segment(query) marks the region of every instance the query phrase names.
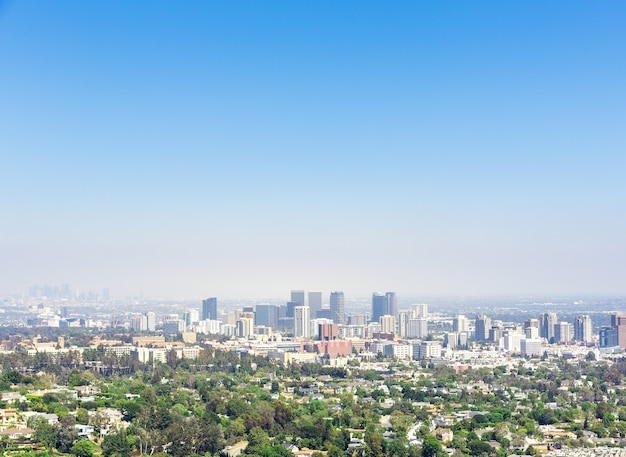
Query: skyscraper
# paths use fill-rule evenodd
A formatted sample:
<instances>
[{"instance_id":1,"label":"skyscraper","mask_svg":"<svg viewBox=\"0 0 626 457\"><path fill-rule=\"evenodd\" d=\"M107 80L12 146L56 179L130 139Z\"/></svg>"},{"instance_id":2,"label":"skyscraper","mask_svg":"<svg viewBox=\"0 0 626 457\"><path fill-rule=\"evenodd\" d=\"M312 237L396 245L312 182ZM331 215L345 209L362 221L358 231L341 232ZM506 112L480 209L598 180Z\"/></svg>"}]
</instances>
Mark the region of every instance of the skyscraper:
<instances>
[{"instance_id":1,"label":"skyscraper","mask_svg":"<svg viewBox=\"0 0 626 457\"><path fill-rule=\"evenodd\" d=\"M152 332L156 331L156 314L151 311L146 313L146 321L147 331Z\"/></svg>"},{"instance_id":2,"label":"skyscraper","mask_svg":"<svg viewBox=\"0 0 626 457\"><path fill-rule=\"evenodd\" d=\"M622 349L626 349L626 315L622 314L612 314L611 317L611 327L615 329L617 334L617 345Z\"/></svg>"},{"instance_id":3,"label":"skyscraper","mask_svg":"<svg viewBox=\"0 0 626 457\"><path fill-rule=\"evenodd\" d=\"M337 324L345 324L345 310L344 293L341 291L335 291L330 293L330 310L333 322Z\"/></svg>"},{"instance_id":4,"label":"skyscraper","mask_svg":"<svg viewBox=\"0 0 626 457\"><path fill-rule=\"evenodd\" d=\"M322 309L322 291L312 291L308 293L308 305L310 309L311 317L316 319L317 315L317 311Z\"/></svg>"},{"instance_id":5,"label":"skyscraper","mask_svg":"<svg viewBox=\"0 0 626 457\"><path fill-rule=\"evenodd\" d=\"M208 320L206 319L216 320L218 319L217 310L217 297L212 297L206 299L202 301L202 307L201 320Z\"/></svg>"},{"instance_id":6,"label":"skyscraper","mask_svg":"<svg viewBox=\"0 0 626 457\"><path fill-rule=\"evenodd\" d=\"M574 324L574 340L584 342L593 342L592 329L592 323L590 315L582 315L576 317Z\"/></svg>"},{"instance_id":7,"label":"skyscraper","mask_svg":"<svg viewBox=\"0 0 626 457\"><path fill-rule=\"evenodd\" d=\"M379 321L381 325L381 332L389 334L395 334L396 330L396 320L395 316L391 315L384 315L380 317Z\"/></svg>"},{"instance_id":8,"label":"skyscraper","mask_svg":"<svg viewBox=\"0 0 626 457\"><path fill-rule=\"evenodd\" d=\"M475 325L475 339L479 341L485 341L489 339L489 331L491 328L491 319L484 314L480 314L476 316Z\"/></svg>"},{"instance_id":9,"label":"skyscraper","mask_svg":"<svg viewBox=\"0 0 626 457\"><path fill-rule=\"evenodd\" d=\"M414 304L413 306L412 304L413 313L413 317L416 318L428 318L428 304Z\"/></svg>"},{"instance_id":10,"label":"skyscraper","mask_svg":"<svg viewBox=\"0 0 626 457\"><path fill-rule=\"evenodd\" d=\"M453 331L456 332L465 332L469 331L469 320L463 315L459 315L454 319L453 320Z\"/></svg>"},{"instance_id":11,"label":"skyscraper","mask_svg":"<svg viewBox=\"0 0 626 457\"><path fill-rule=\"evenodd\" d=\"M554 312L549 312L541 314L540 319L540 337L547 339L549 343L553 343L555 340L555 327L558 322L557 314Z\"/></svg>"},{"instance_id":12,"label":"skyscraper","mask_svg":"<svg viewBox=\"0 0 626 457\"><path fill-rule=\"evenodd\" d=\"M371 322L378 322L381 316L389 314L388 310L387 297L381 293L375 292L372 297L372 315Z\"/></svg>"},{"instance_id":13,"label":"skyscraper","mask_svg":"<svg viewBox=\"0 0 626 457\"><path fill-rule=\"evenodd\" d=\"M296 307L297 306L304 306L306 305L305 300L305 291L303 290L292 290L291 293L291 302L297 303Z\"/></svg>"},{"instance_id":14,"label":"skyscraper","mask_svg":"<svg viewBox=\"0 0 626 457\"><path fill-rule=\"evenodd\" d=\"M277 305L267 304L259 304L256 306L255 317L255 325L260 325L270 327L274 329L278 328L279 311L279 307Z\"/></svg>"},{"instance_id":15,"label":"skyscraper","mask_svg":"<svg viewBox=\"0 0 626 457\"><path fill-rule=\"evenodd\" d=\"M394 292L388 292L385 294L385 298L387 302L387 314L391 315L397 318L398 314L397 299L396 293Z\"/></svg>"},{"instance_id":16,"label":"skyscraper","mask_svg":"<svg viewBox=\"0 0 626 457\"><path fill-rule=\"evenodd\" d=\"M294 311L294 337L310 338L310 308L307 306L297 306Z\"/></svg>"}]
</instances>

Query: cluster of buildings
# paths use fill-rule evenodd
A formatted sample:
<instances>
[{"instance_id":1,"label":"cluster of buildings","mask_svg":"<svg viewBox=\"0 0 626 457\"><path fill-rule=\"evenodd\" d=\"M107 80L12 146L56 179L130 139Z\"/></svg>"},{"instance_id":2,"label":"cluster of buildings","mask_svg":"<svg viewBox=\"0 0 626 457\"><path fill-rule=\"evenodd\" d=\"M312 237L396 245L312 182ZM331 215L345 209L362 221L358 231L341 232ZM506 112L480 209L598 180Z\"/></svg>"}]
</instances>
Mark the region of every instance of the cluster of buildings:
<instances>
[{"instance_id":1,"label":"cluster of buildings","mask_svg":"<svg viewBox=\"0 0 626 457\"><path fill-rule=\"evenodd\" d=\"M538 317L515 323L492 319L482 312L471 318L464 315L451 316L430 315L427 304L414 304L399 310L396 292L372 293L370 312L346 312L344 292L335 290L325 297L321 291L292 290L289 301L283 304L262 303L233 310L219 309L216 296L202 300L201 306L178 313L158 313L151 311L126 315L121 324L136 334L160 332L165 335L177 335L182 338L181 348L175 348L179 357L194 358L194 351L183 350L184 344L193 345L205 338L201 335L220 335L232 341L239 350L290 358L307 357L292 355L307 353L312 357L321 355L332 358L352 353L361 354L381 354L401 359L435 359L454 351L466 350L477 344L492 347L499 351L532 357L544 354L548 345L562 345L599 346L601 352L612 353L626 349L626 315L613 314L610 324L594 334L590 315L577 315L572 322L559 321L557 313L550 311L541 313ZM38 324L60 326L89 325L89 319L68 318L66 308L56 313L50 308L39 305ZM163 361L168 351L157 344L144 350L125 347L111 350L144 361Z\"/></svg>"}]
</instances>

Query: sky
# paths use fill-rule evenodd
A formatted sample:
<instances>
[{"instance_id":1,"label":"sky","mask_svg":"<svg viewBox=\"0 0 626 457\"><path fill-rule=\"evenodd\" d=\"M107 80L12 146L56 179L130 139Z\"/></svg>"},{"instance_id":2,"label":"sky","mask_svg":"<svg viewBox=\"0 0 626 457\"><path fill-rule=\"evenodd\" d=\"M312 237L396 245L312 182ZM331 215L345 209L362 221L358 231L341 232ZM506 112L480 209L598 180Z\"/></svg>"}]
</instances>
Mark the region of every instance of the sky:
<instances>
[{"instance_id":1,"label":"sky","mask_svg":"<svg viewBox=\"0 0 626 457\"><path fill-rule=\"evenodd\" d=\"M626 3L619 1L486 2L254 1L84 1L26 2L0 1L0 292L24 292L30 284L69 284L86 289L110 288L112 295L255 297L287 297L290 289L342 290L349 296L394 289L399 295L586 294L626 294Z\"/></svg>"}]
</instances>

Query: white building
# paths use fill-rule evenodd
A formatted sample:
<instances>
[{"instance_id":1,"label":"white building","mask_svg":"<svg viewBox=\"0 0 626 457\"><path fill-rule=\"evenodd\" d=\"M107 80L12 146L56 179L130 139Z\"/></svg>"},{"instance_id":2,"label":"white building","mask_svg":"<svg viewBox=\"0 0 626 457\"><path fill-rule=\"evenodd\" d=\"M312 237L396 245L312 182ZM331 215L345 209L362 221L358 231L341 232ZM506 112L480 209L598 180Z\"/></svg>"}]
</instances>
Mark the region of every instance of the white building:
<instances>
[{"instance_id":1,"label":"white building","mask_svg":"<svg viewBox=\"0 0 626 457\"><path fill-rule=\"evenodd\" d=\"M310 329L311 320L310 319L310 306L296 306L294 309L294 336L302 338L309 338L311 334Z\"/></svg>"},{"instance_id":2,"label":"white building","mask_svg":"<svg viewBox=\"0 0 626 457\"><path fill-rule=\"evenodd\" d=\"M541 356L541 339L537 338L522 338L520 344L520 351L523 356L533 357L534 356Z\"/></svg>"}]
</instances>

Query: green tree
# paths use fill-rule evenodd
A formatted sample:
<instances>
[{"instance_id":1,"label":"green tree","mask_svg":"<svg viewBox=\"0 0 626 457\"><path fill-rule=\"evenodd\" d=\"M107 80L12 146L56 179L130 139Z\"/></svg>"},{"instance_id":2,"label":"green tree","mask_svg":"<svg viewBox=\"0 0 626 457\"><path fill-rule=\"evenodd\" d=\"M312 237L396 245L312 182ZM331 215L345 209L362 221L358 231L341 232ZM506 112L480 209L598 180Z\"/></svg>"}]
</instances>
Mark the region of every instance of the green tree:
<instances>
[{"instance_id":1,"label":"green tree","mask_svg":"<svg viewBox=\"0 0 626 457\"><path fill-rule=\"evenodd\" d=\"M93 444L89 441L85 439L81 439L74 444L71 449L71 453L78 457L93 457L94 454L93 449Z\"/></svg>"},{"instance_id":2,"label":"green tree","mask_svg":"<svg viewBox=\"0 0 626 457\"><path fill-rule=\"evenodd\" d=\"M127 439L127 433L123 430L117 430L117 431L107 434L104 439L101 446L104 457L108 457L114 455L121 457L130 457L131 447Z\"/></svg>"},{"instance_id":3,"label":"green tree","mask_svg":"<svg viewBox=\"0 0 626 457\"><path fill-rule=\"evenodd\" d=\"M442 455L443 451L442 447L439 441L433 435L427 434L423 440L422 453L423 457L438 457Z\"/></svg>"}]
</instances>

